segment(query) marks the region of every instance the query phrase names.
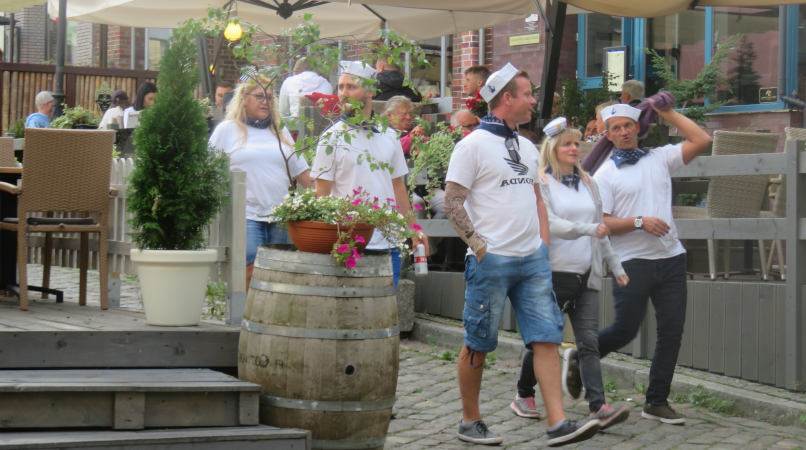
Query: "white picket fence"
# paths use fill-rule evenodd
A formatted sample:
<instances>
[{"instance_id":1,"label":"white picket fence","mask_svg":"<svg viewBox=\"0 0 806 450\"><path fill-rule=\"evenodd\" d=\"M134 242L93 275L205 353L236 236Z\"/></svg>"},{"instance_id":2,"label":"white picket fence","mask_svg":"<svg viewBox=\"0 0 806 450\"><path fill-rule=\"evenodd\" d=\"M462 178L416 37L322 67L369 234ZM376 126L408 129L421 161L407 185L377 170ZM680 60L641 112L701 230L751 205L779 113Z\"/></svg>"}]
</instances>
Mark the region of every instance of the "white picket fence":
<instances>
[{"instance_id":1,"label":"white picket fence","mask_svg":"<svg viewBox=\"0 0 806 450\"><path fill-rule=\"evenodd\" d=\"M230 201L207 227L208 248L218 250L218 261L211 266L210 277L212 281L224 281L227 286L227 323L240 325L246 298L245 263L246 258L245 239L246 220L245 203L246 176L244 172L230 172L231 177L229 191ZM130 251L133 247L130 235L131 229L128 222L132 215L126 211L127 193L127 179L134 167L134 159L112 159L110 185L118 190L118 195L110 198L109 208L108 261L110 281L110 305L114 306L119 300L119 277L137 275L136 267L131 264ZM78 268L80 238L78 233L53 233L53 245L52 266ZM31 233L29 237L28 263L42 264L45 238L43 233ZM89 235L90 270L98 270L98 246L97 235ZM67 218L77 216L73 213L66 213Z\"/></svg>"}]
</instances>

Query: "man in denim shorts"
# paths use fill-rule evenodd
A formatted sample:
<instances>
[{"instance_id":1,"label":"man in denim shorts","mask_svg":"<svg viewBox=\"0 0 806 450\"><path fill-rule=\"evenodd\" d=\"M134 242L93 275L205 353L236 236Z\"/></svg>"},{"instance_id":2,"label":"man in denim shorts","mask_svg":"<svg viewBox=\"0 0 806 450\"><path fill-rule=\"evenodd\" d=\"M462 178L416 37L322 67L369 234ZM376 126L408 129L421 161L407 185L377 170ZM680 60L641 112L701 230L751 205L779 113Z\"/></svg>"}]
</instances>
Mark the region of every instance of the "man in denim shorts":
<instances>
[{"instance_id":1,"label":"man in denim shorts","mask_svg":"<svg viewBox=\"0 0 806 450\"><path fill-rule=\"evenodd\" d=\"M517 125L529 121L536 102L531 95L531 86L526 74L509 65L491 75L480 94L488 103L490 112L476 129L456 145L447 173L445 212L460 236L469 246L465 275L466 299L464 310L465 343L458 360L458 374L464 414L457 433L461 440L478 444L499 444L504 441L486 428L479 411L478 402L485 356L497 347L497 332L507 296L511 300L525 345L533 349L535 370L548 416L548 446L560 446L588 439L600 430L598 419L581 425L566 419L563 411L558 345L561 341L564 318L553 298L548 252L549 232L547 214L537 183L538 151L530 141L517 135Z\"/></svg>"}]
</instances>

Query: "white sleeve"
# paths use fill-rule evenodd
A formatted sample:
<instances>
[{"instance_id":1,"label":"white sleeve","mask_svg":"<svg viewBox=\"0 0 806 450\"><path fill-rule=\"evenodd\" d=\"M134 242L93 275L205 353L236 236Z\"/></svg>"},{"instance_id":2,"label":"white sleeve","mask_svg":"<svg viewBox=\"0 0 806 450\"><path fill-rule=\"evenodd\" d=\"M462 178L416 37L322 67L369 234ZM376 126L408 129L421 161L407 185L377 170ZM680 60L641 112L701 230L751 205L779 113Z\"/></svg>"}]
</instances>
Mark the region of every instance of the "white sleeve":
<instances>
[{"instance_id":1,"label":"white sleeve","mask_svg":"<svg viewBox=\"0 0 806 450\"><path fill-rule=\"evenodd\" d=\"M324 83L318 91L320 93L326 95L333 95L333 88L329 81L325 83Z\"/></svg>"},{"instance_id":2,"label":"white sleeve","mask_svg":"<svg viewBox=\"0 0 806 450\"><path fill-rule=\"evenodd\" d=\"M679 168L685 165L682 155L682 143L680 144L674 144L665 146L658 149L663 156L668 168L670 175Z\"/></svg>"},{"instance_id":3,"label":"white sleeve","mask_svg":"<svg viewBox=\"0 0 806 450\"><path fill-rule=\"evenodd\" d=\"M288 161L292 177L295 178L310 168L302 156L302 152L291 154L290 153L294 151L293 145L289 151L283 151L290 157ZM289 131L285 127L282 131L283 134L288 141L293 143L294 141Z\"/></svg>"},{"instance_id":4,"label":"white sleeve","mask_svg":"<svg viewBox=\"0 0 806 450\"><path fill-rule=\"evenodd\" d=\"M609 178L612 172L609 170L603 170L599 169L593 177L598 185L599 189L603 212L605 214L611 215L614 207L614 196L610 179Z\"/></svg>"},{"instance_id":5,"label":"white sleeve","mask_svg":"<svg viewBox=\"0 0 806 450\"><path fill-rule=\"evenodd\" d=\"M450 160L446 177L446 181L458 184L468 189L471 189L477 173L477 164L469 146L460 141L455 147Z\"/></svg>"},{"instance_id":6,"label":"white sleeve","mask_svg":"<svg viewBox=\"0 0 806 450\"><path fill-rule=\"evenodd\" d=\"M230 122L224 122L215 127L215 128L209 139L209 144L221 151L228 154L232 152L233 148L232 147L233 143L229 136L232 134L228 131L235 125Z\"/></svg>"},{"instance_id":7,"label":"white sleeve","mask_svg":"<svg viewBox=\"0 0 806 450\"><path fill-rule=\"evenodd\" d=\"M398 178L403 176L408 173L408 169L400 140L395 135L393 139L395 147L390 165L392 169L391 176L392 179Z\"/></svg>"},{"instance_id":8,"label":"white sleeve","mask_svg":"<svg viewBox=\"0 0 806 450\"><path fill-rule=\"evenodd\" d=\"M317 149L311 173L312 177L330 181L334 180L336 169L336 155L337 151L346 151L339 148L338 131L335 126L325 131L320 139Z\"/></svg>"}]
</instances>

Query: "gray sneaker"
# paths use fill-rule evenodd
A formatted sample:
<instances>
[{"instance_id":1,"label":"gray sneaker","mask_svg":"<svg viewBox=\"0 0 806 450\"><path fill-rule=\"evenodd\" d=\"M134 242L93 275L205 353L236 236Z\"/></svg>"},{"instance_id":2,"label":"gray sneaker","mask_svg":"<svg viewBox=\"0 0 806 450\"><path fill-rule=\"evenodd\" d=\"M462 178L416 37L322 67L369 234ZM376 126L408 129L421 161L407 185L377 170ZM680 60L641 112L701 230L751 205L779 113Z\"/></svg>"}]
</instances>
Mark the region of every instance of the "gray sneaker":
<instances>
[{"instance_id":1,"label":"gray sneaker","mask_svg":"<svg viewBox=\"0 0 806 450\"><path fill-rule=\"evenodd\" d=\"M670 424L681 425L685 424L685 417L677 413L669 405L657 406L653 406L645 403L642 413L642 417L646 419L659 421L663 423Z\"/></svg>"},{"instance_id":2,"label":"gray sneaker","mask_svg":"<svg viewBox=\"0 0 806 450\"><path fill-rule=\"evenodd\" d=\"M459 429L457 434L460 440L477 444L490 445L495 445L503 443L503 438L496 436L495 434L488 430L486 425L481 419L467 423L460 421Z\"/></svg>"},{"instance_id":3,"label":"gray sneaker","mask_svg":"<svg viewBox=\"0 0 806 450\"><path fill-rule=\"evenodd\" d=\"M519 417L540 419L540 414L537 410L535 402L534 397L521 398L517 393L515 399L510 405L510 407Z\"/></svg>"},{"instance_id":4,"label":"gray sneaker","mask_svg":"<svg viewBox=\"0 0 806 450\"><path fill-rule=\"evenodd\" d=\"M625 421L629 416L629 410L626 406L616 409L613 408L608 405L604 405L595 413L591 413L590 418L593 419L599 419L601 430L604 430L612 426Z\"/></svg>"},{"instance_id":5,"label":"gray sneaker","mask_svg":"<svg viewBox=\"0 0 806 450\"><path fill-rule=\"evenodd\" d=\"M547 442L549 447L553 447L562 446L587 440L596 435L600 429L599 421L595 419L588 422L581 426L577 422L566 419L562 425L555 430L549 430L547 434L548 438Z\"/></svg>"},{"instance_id":6,"label":"gray sneaker","mask_svg":"<svg viewBox=\"0 0 806 450\"><path fill-rule=\"evenodd\" d=\"M580 372L579 363L576 359L576 348L569 348L565 350L563 357L562 380L563 389L572 398L577 399L580 397L583 386Z\"/></svg>"}]
</instances>

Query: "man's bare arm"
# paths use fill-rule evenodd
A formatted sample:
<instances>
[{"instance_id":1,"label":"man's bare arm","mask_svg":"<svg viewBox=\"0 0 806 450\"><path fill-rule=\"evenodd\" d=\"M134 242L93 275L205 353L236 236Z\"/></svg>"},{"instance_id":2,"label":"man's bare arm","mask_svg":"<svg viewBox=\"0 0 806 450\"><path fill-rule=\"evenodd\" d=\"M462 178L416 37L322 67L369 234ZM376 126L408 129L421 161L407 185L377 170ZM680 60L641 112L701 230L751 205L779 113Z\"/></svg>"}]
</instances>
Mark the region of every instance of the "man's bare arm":
<instances>
[{"instance_id":1,"label":"man's bare arm","mask_svg":"<svg viewBox=\"0 0 806 450\"><path fill-rule=\"evenodd\" d=\"M470 247L480 261L486 252L487 246L476 231L468 214L464 206L464 202L469 194L469 189L452 182L448 182L446 188L444 204L444 211L447 217L451 222L461 239Z\"/></svg>"}]
</instances>

